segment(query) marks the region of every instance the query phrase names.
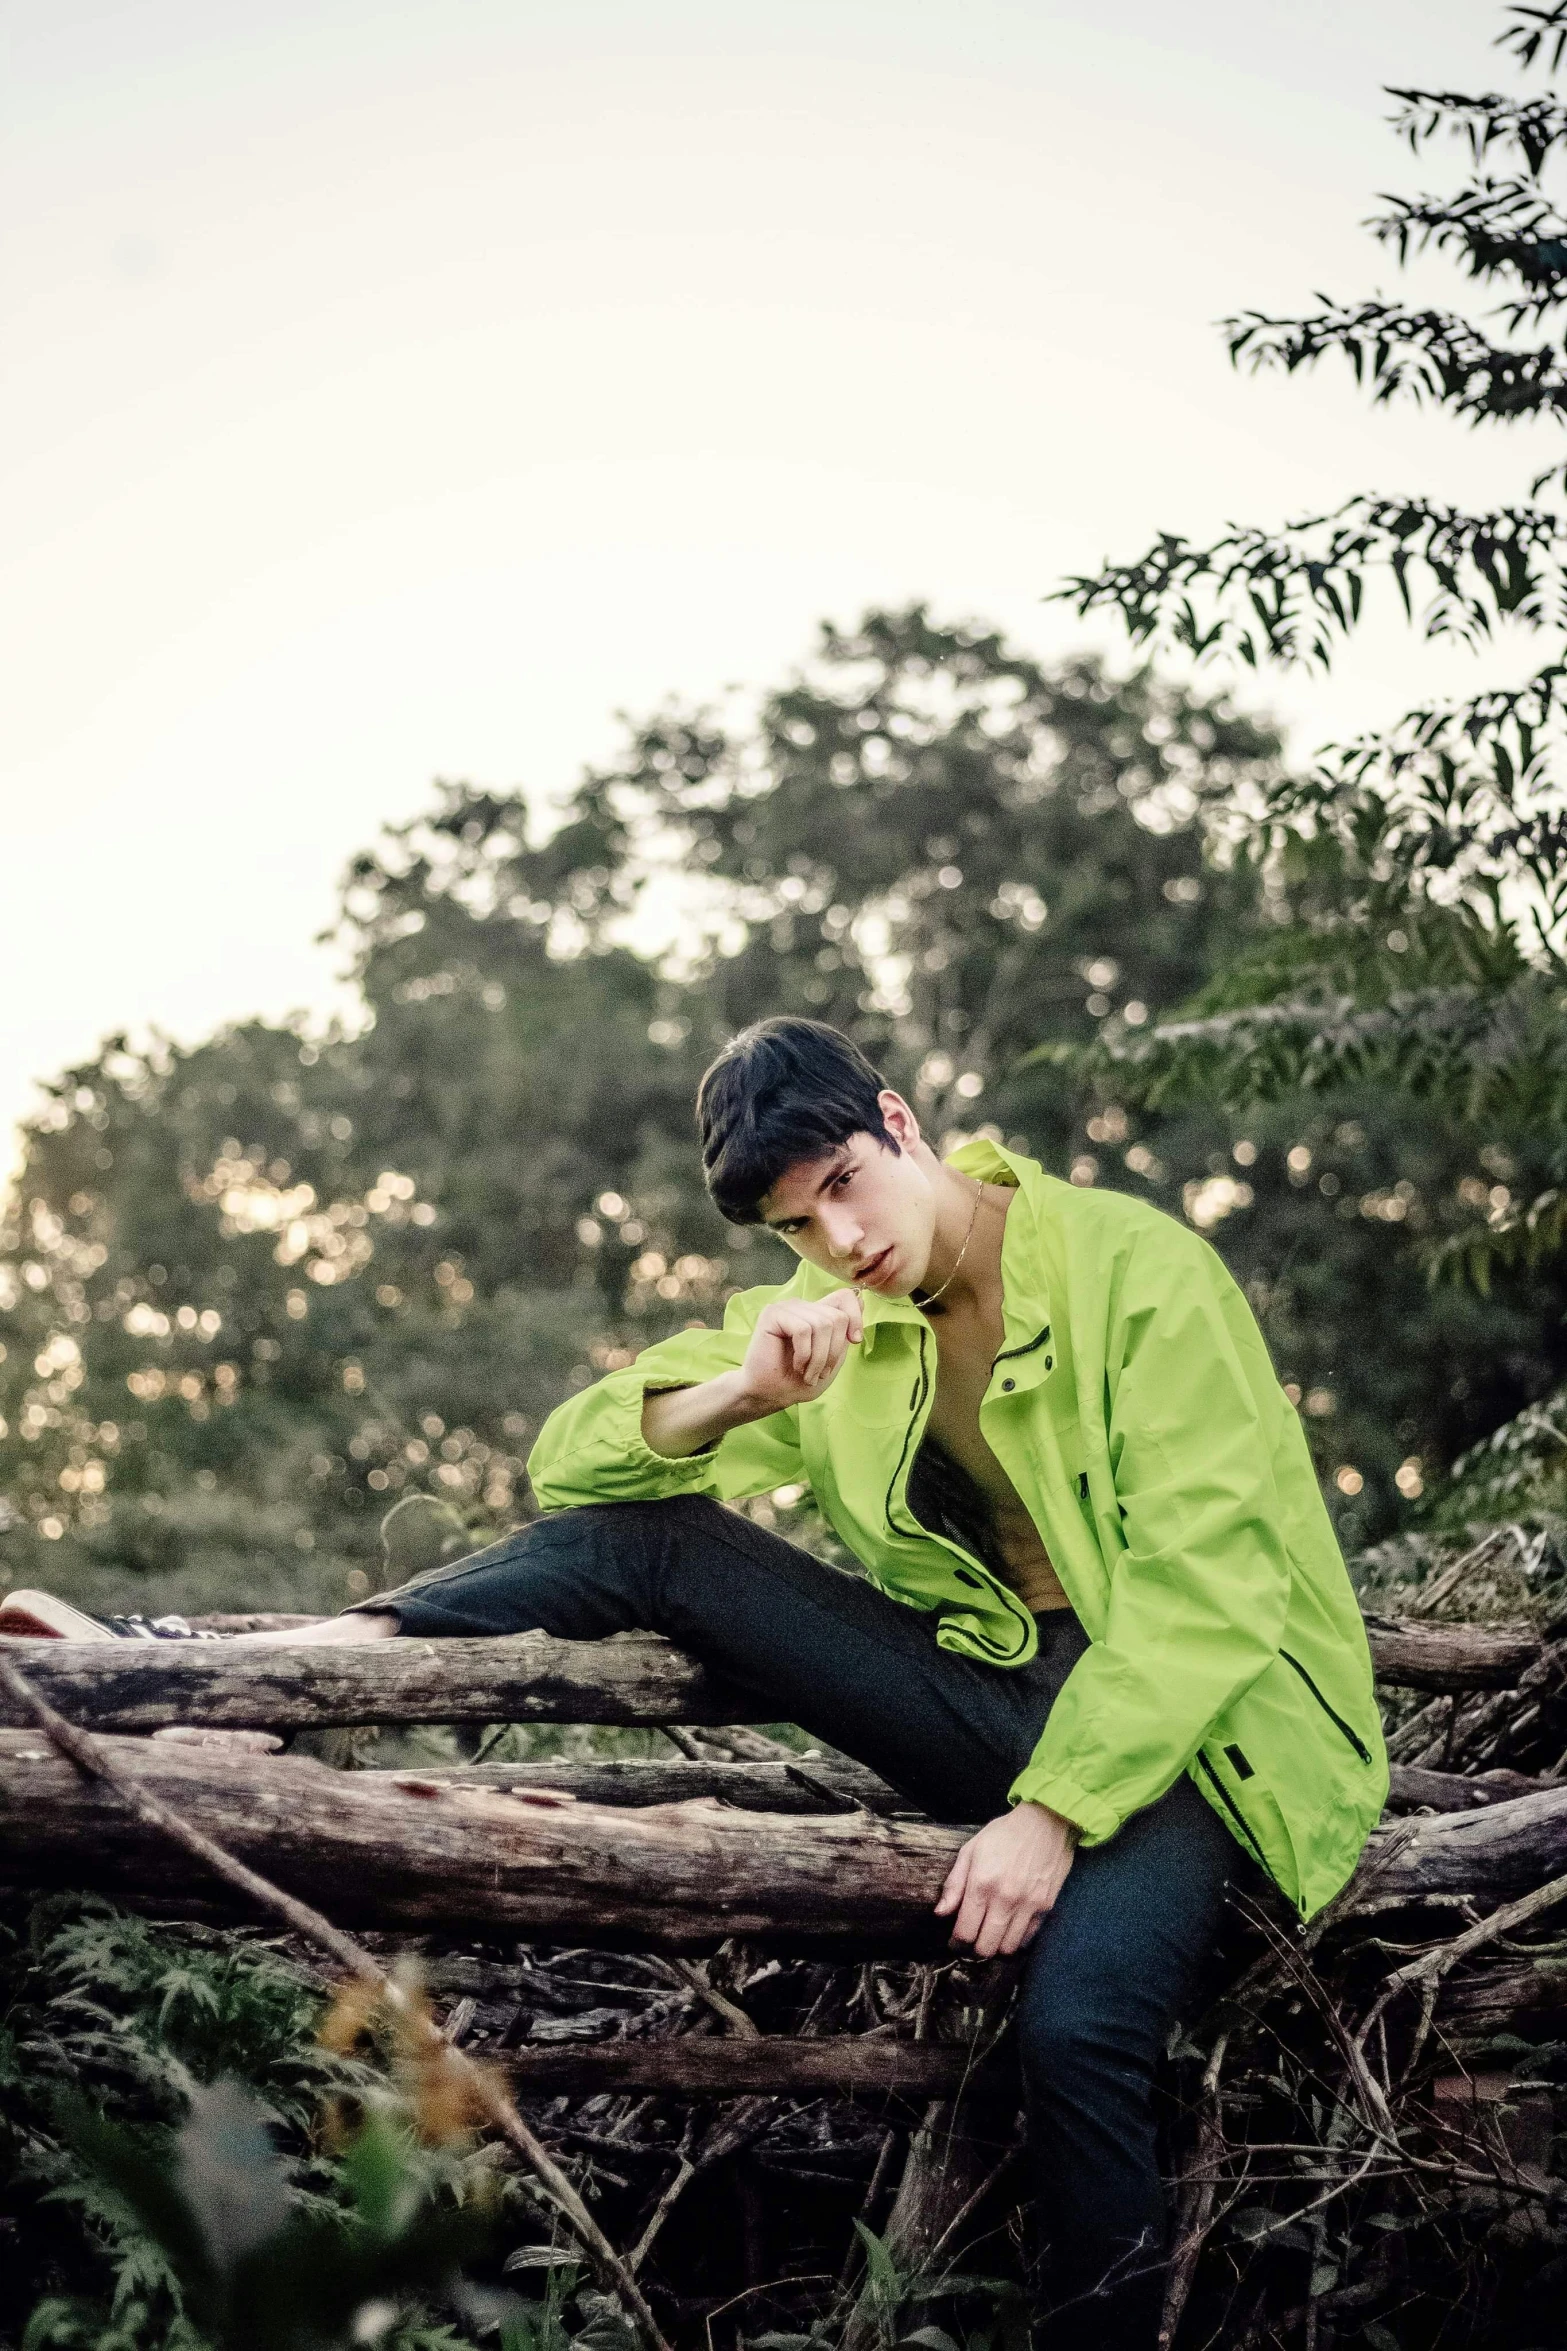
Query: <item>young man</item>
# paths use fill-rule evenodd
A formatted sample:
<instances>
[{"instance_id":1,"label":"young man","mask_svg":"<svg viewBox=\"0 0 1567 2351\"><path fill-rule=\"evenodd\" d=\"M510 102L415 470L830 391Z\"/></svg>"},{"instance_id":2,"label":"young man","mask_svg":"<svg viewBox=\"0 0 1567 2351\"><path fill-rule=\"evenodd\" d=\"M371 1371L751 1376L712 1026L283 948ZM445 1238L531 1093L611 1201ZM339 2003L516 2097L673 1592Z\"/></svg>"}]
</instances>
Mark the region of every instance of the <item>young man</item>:
<instances>
[{"instance_id":1,"label":"young man","mask_svg":"<svg viewBox=\"0 0 1567 2351\"><path fill-rule=\"evenodd\" d=\"M1161 2311L1165 2230L1152 2109L1155 2069L1171 2025L1199 1982L1231 1883L1270 1876L1305 1917L1343 1885L1383 1804L1387 1781L1366 1638L1303 1440L1244 1298L1205 1242L1140 1201L1056 1181L1031 1161L980 1140L939 1161L909 1108L846 1038L820 1024L784 1018L746 1030L706 1073L697 1107L708 1186L729 1221L766 1223L801 1259L793 1280L734 1296L721 1329L682 1332L557 1409L528 1465L543 1517L515 1536L319 1628L317 1638L658 1629L947 1820L984 1823L962 1848L938 1905L958 1944L981 1957L1027 1950L1018 2016L1052 2342L1153 2350ZM832 1569L721 1504L804 1482L866 1575Z\"/></svg>"}]
</instances>

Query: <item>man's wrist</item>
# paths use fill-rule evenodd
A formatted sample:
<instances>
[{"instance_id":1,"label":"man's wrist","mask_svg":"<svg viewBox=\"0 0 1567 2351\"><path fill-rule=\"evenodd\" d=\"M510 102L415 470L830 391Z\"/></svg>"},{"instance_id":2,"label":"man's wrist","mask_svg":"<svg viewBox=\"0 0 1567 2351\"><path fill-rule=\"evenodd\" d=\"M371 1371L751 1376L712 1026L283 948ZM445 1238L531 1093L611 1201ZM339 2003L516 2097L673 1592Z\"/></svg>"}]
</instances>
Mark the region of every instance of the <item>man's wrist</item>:
<instances>
[{"instance_id":1,"label":"man's wrist","mask_svg":"<svg viewBox=\"0 0 1567 2351\"><path fill-rule=\"evenodd\" d=\"M766 1408L753 1402L738 1371L729 1371L693 1385L646 1392L640 1421L643 1438L653 1452L672 1460L691 1458L716 1446L729 1431L761 1416Z\"/></svg>"},{"instance_id":2,"label":"man's wrist","mask_svg":"<svg viewBox=\"0 0 1567 2351\"><path fill-rule=\"evenodd\" d=\"M1061 1829L1069 1842L1075 1845L1081 1834L1080 1825L1038 1798L1027 1798L1022 1801L1033 1809L1045 1815L1047 1819Z\"/></svg>"},{"instance_id":3,"label":"man's wrist","mask_svg":"<svg viewBox=\"0 0 1567 2351\"><path fill-rule=\"evenodd\" d=\"M716 1416L729 1428L741 1427L766 1416L778 1408L772 1402L756 1395L745 1380L743 1367L714 1376L705 1386L705 1397Z\"/></svg>"}]
</instances>

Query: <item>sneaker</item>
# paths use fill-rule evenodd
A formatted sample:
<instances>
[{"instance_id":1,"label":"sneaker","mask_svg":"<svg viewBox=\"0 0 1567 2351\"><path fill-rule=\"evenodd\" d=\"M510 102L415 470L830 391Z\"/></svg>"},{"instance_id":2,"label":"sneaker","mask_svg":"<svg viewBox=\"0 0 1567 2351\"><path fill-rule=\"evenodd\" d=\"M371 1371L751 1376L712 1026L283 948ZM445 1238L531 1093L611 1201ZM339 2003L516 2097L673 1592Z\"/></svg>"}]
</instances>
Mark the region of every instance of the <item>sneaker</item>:
<instances>
[{"instance_id":1,"label":"sneaker","mask_svg":"<svg viewBox=\"0 0 1567 2351\"><path fill-rule=\"evenodd\" d=\"M116 1637L106 1625L49 1593L33 1590L12 1591L0 1605L0 1636L19 1638L48 1637L80 1641L104 1641Z\"/></svg>"},{"instance_id":2,"label":"sneaker","mask_svg":"<svg viewBox=\"0 0 1567 2351\"><path fill-rule=\"evenodd\" d=\"M217 1640L223 1636L211 1630L193 1628L183 1617L172 1615L149 1618L139 1614L122 1614L102 1619L114 1637L147 1640Z\"/></svg>"},{"instance_id":3,"label":"sneaker","mask_svg":"<svg viewBox=\"0 0 1567 2351\"><path fill-rule=\"evenodd\" d=\"M219 1638L215 1633L194 1631L182 1617L170 1615L152 1619L134 1614L99 1619L44 1591L23 1590L10 1593L0 1604L0 1637L104 1641L119 1638L148 1640L169 1639Z\"/></svg>"}]
</instances>

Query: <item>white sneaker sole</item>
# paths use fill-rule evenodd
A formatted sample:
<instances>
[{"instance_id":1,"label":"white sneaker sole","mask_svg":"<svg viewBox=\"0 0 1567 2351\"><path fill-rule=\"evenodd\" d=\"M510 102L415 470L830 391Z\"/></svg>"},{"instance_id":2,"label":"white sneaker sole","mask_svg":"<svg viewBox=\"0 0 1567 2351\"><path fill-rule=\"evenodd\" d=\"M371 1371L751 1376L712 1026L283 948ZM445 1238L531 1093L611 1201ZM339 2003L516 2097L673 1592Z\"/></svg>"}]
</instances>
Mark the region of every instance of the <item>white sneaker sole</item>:
<instances>
[{"instance_id":1,"label":"white sneaker sole","mask_svg":"<svg viewBox=\"0 0 1567 2351\"><path fill-rule=\"evenodd\" d=\"M55 1638L76 1641L109 1641L117 1637L93 1618L51 1594L33 1589L10 1593L0 1605L0 1638Z\"/></svg>"}]
</instances>

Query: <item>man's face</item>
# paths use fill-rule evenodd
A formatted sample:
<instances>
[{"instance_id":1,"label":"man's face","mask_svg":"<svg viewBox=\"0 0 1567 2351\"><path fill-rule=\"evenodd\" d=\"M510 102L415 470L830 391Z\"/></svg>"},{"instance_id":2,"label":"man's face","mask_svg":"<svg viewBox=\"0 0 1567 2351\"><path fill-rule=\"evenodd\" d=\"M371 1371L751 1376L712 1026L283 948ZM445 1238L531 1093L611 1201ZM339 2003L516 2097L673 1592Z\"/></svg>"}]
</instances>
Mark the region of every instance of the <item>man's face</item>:
<instances>
[{"instance_id":1,"label":"man's face","mask_svg":"<svg viewBox=\"0 0 1567 2351\"><path fill-rule=\"evenodd\" d=\"M918 1160L919 1134L913 1115L895 1094L881 1096L884 1119L899 1148L895 1153L869 1132L858 1133L829 1153L791 1165L762 1202L763 1221L805 1259L839 1281L887 1295L906 1296L920 1284L930 1263L937 1199L929 1176Z\"/></svg>"}]
</instances>

